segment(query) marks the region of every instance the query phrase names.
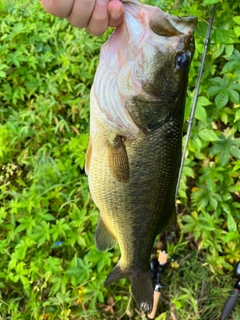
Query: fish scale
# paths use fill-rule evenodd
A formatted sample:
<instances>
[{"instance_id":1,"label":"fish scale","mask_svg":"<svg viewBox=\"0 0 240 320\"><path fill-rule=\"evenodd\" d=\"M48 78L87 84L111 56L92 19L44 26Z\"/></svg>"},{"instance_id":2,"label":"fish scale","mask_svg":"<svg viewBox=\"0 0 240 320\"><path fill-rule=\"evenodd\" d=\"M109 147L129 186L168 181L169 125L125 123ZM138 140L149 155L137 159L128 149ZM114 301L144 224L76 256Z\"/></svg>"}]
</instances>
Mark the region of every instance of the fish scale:
<instances>
[{"instance_id":1,"label":"fish scale","mask_svg":"<svg viewBox=\"0 0 240 320\"><path fill-rule=\"evenodd\" d=\"M92 197L100 212L100 216L95 236L96 247L102 251L112 248L118 243L121 253L120 261L106 279L105 285L122 278L129 279L136 302L143 311L150 312L152 308L153 290L149 261L151 252L156 236L167 227L176 216L174 200L179 168L181 159L182 129L188 72L194 49L192 33L196 23L196 18L179 18L168 15L157 8L141 4L135 0L134 4L125 4L125 17L123 23L103 47L98 68L91 93L90 141L86 161L86 170ZM129 29L129 25L139 28L139 32ZM113 62L109 63L112 54L114 54ZM139 50L134 54L134 50L137 46ZM119 56L122 63L117 62Z\"/></svg>"}]
</instances>

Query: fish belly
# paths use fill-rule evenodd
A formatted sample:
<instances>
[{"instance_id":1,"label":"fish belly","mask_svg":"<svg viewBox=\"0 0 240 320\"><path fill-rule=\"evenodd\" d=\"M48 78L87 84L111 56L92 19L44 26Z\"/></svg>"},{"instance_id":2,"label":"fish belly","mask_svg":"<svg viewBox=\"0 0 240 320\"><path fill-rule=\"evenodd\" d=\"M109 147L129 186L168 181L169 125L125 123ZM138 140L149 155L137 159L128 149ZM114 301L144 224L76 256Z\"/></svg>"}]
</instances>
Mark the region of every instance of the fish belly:
<instances>
[{"instance_id":1,"label":"fish belly","mask_svg":"<svg viewBox=\"0 0 240 320\"><path fill-rule=\"evenodd\" d=\"M117 132L106 130L106 127L96 126L96 133L91 133L92 145L92 152L91 163L89 173L89 183L90 189L93 199L100 211L100 216L107 228L116 239L121 251L121 265L123 269L149 268L149 258L155 238L167 225L174 211L174 197L180 161L181 149L182 115L179 114L151 133L142 136L133 140L126 141L126 148L128 156L130 176L129 181L124 183L116 180L112 175L109 168L108 149L108 138L112 135L117 135Z\"/></svg>"},{"instance_id":2,"label":"fish belly","mask_svg":"<svg viewBox=\"0 0 240 320\"><path fill-rule=\"evenodd\" d=\"M181 154L182 114L175 114L174 118L170 119L159 128L148 134L141 135L135 139L125 141L129 165L129 181L121 182L114 178L109 169L109 139L120 134L109 126L97 113L93 112L91 119L91 140L92 148L91 161L89 169L89 186L94 201L100 211L100 220L103 224L99 223L96 234L101 234L96 239L96 244L99 249L104 250L118 243L120 247L121 257L118 265L108 277L106 284L124 277L130 280L135 298L143 310L150 311L153 291L151 280L149 259L155 238L167 225L171 217L175 212L174 199ZM107 234L117 241L107 241ZM104 226L106 228L105 233L100 229ZM148 301L145 306L142 301ZM140 278L140 283L135 281ZM98 246L98 240L102 245ZM146 293L146 297L141 296Z\"/></svg>"}]
</instances>

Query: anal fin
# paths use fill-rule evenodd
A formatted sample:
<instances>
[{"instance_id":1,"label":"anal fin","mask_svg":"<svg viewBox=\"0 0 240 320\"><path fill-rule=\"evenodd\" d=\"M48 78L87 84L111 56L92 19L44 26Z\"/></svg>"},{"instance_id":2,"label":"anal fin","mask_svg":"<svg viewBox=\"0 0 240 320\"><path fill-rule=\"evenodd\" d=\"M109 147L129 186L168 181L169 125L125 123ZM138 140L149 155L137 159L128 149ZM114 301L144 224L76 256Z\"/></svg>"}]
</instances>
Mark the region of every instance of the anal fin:
<instances>
[{"instance_id":1,"label":"anal fin","mask_svg":"<svg viewBox=\"0 0 240 320\"><path fill-rule=\"evenodd\" d=\"M115 136L117 137L114 139L113 143L108 142L108 161L109 169L111 173L116 180L120 182L126 182L129 180L130 176L129 162L128 159L126 147L123 140L123 137L119 136Z\"/></svg>"},{"instance_id":2,"label":"anal fin","mask_svg":"<svg viewBox=\"0 0 240 320\"><path fill-rule=\"evenodd\" d=\"M99 251L105 251L106 249L110 249L117 245L117 241L115 237L113 236L104 223L101 217L100 216L98 223L95 235L95 240L96 246Z\"/></svg>"},{"instance_id":3,"label":"anal fin","mask_svg":"<svg viewBox=\"0 0 240 320\"><path fill-rule=\"evenodd\" d=\"M123 272L120 265L118 264L117 264L112 271L108 276L104 283L104 285L105 287L109 285L113 282L123 278L128 278L128 274Z\"/></svg>"}]
</instances>

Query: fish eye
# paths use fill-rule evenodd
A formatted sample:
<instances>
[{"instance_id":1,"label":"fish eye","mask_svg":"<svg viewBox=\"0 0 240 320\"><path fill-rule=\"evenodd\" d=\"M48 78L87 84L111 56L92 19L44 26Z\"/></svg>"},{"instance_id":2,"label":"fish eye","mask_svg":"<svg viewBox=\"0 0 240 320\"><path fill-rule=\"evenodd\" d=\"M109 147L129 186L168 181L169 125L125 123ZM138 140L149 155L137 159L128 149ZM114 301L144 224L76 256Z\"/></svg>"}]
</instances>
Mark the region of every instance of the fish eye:
<instances>
[{"instance_id":1,"label":"fish eye","mask_svg":"<svg viewBox=\"0 0 240 320\"><path fill-rule=\"evenodd\" d=\"M189 62L190 54L189 52L186 52L182 54L177 57L177 65L179 68L183 68L187 67Z\"/></svg>"}]
</instances>

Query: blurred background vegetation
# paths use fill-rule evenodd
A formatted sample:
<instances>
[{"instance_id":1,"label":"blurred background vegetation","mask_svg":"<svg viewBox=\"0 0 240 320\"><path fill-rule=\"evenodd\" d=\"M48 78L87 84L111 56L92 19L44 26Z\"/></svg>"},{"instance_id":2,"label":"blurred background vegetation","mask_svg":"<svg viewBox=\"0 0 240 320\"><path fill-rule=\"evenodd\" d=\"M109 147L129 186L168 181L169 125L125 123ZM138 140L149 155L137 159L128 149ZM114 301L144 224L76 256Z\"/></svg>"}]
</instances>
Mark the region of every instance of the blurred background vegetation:
<instances>
[{"instance_id":1,"label":"blurred background vegetation","mask_svg":"<svg viewBox=\"0 0 240 320\"><path fill-rule=\"evenodd\" d=\"M83 169L89 134L89 93L98 61L100 47L106 40L111 31L101 37L92 37L84 31L72 27L65 21L47 14L37 0L0 0L0 257L0 319L145 319L137 310L127 280L122 280L106 288L102 287L104 280L118 260L119 254L118 248L102 254L96 250L93 238L98 217L98 213L89 194L87 180ZM179 191L179 224L181 231L175 245L168 244L169 255L178 254L179 258L165 273L166 288L163 292L157 320L176 319L199 319L210 320L219 319L221 308L234 282L231 277L234 264L240 259L240 184L239 180L240 160L240 104L239 100L240 84L240 1L213 0L195 1L153 0L149 3L177 15L195 15L200 19L196 31L196 53L191 67L185 119L188 119L204 44L212 3L216 3L215 16L211 39L203 74L195 118ZM238 304L230 319L240 319L240 306Z\"/></svg>"}]
</instances>

